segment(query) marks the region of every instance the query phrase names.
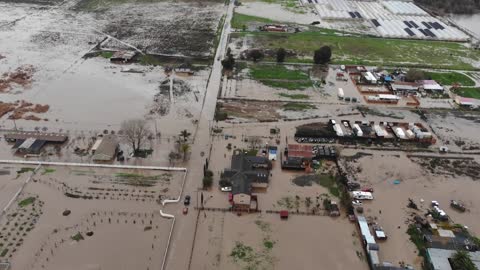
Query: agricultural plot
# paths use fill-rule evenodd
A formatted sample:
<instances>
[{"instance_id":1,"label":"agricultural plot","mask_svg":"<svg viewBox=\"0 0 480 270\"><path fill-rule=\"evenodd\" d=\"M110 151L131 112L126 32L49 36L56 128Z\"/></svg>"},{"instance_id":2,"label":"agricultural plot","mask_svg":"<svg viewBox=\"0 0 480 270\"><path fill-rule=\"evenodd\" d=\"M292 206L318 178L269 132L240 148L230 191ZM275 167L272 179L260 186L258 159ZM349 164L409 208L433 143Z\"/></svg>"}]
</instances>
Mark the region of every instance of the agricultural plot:
<instances>
[{"instance_id":1,"label":"agricultural plot","mask_svg":"<svg viewBox=\"0 0 480 270\"><path fill-rule=\"evenodd\" d=\"M158 211L160 199L178 195L184 174L158 171L70 168L62 167L49 167L38 170L34 175L22 194L9 209L0 222L0 231L3 245L0 251L4 258L8 258L14 269L66 269L64 267L104 269L116 269L126 266L137 269L160 268L164 256L160 256L165 250L171 221L160 216ZM32 172L25 169L25 174Z\"/></svg>"},{"instance_id":2,"label":"agricultural plot","mask_svg":"<svg viewBox=\"0 0 480 270\"><path fill-rule=\"evenodd\" d=\"M389 65L396 66L400 65L407 66L458 69L472 70L480 60L480 52L466 47L462 44L449 42L415 41L386 39L363 37L332 35L316 32L304 32L292 34L288 33L267 33L263 32L237 33L232 34L232 45L246 40L256 48L270 49L274 50L282 47L296 52L296 61L301 62L312 62L313 52L322 46L326 45L332 47L332 62L339 64Z\"/></svg>"},{"instance_id":3,"label":"agricultural plot","mask_svg":"<svg viewBox=\"0 0 480 270\"><path fill-rule=\"evenodd\" d=\"M19 128L51 130L86 130L103 129L108 126L118 130L123 120L133 118L163 118L168 124L173 119L192 126L192 118L200 112L209 71L208 67L193 68L195 75L175 79L173 100L168 96L165 101L162 84L167 76L164 71L165 66L176 66L186 62L195 64L207 62L211 60L219 22L225 9L224 1L197 2L185 1L176 2L166 1L93 1L86 0L54 7L25 4L20 5L9 2L0 2L0 24L5 26L0 29L0 37L3 41L0 45L0 71L2 78L0 89L3 103L0 109L0 123L8 128L14 123L9 119L14 113ZM118 49L138 52L133 63L123 64L113 63L108 59ZM171 101L177 101L175 107L170 106ZM89 105L89 110L85 111L85 104ZM99 49L107 51L100 54ZM171 130L174 135L178 130Z\"/></svg>"},{"instance_id":4,"label":"agricultural plot","mask_svg":"<svg viewBox=\"0 0 480 270\"><path fill-rule=\"evenodd\" d=\"M427 77L432 78L430 79L434 80L443 85L448 85L459 84L462 86L475 86L475 81L473 80L468 76L464 74L456 72L443 73L437 72L426 72Z\"/></svg>"}]
</instances>

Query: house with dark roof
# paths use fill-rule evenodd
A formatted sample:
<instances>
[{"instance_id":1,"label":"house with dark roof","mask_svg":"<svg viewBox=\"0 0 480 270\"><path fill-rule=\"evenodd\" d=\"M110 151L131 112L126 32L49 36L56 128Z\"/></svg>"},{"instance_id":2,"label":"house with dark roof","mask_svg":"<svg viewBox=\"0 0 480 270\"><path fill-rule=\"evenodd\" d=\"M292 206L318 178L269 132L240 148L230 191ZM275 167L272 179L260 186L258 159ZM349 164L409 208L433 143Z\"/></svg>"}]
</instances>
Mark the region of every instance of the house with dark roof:
<instances>
[{"instance_id":1,"label":"house with dark roof","mask_svg":"<svg viewBox=\"0 0 480 270\"><path fill-rule=\"evenodd\" d=\"M233 205L234 209L250 209L252 194L252 189L264 189L268 187L270 170L272 165L268 158L256 156L249 156L240 151L235 151L232 157L230 169L225 169L221 176L222 181L228 181L232 184Z\"/></svg>"}]
</instances>

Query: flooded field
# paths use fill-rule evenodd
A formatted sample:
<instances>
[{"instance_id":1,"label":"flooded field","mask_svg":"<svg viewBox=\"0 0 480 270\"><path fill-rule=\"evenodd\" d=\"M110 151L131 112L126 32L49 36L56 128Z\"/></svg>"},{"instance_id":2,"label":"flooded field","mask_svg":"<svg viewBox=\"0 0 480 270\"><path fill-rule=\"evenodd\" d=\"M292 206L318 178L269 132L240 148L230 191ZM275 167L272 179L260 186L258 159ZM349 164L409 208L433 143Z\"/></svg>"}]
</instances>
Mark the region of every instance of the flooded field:
<instances>
[{"instance_id":1,"label":"flooded field","mask_svg":"<svg viewBox=\"0 0 480 270\"><path fill-rule=\"evenodd\" d=\"M429 207L432 200L436 200L447 213L453 222L465 225L475 234L480 234L480 228L476 221L480 216L478 209L480 202L474 192L480 185L478 177L471 178L460 174L447 174L431 173L428 166L423 166L422 162L426 158L409 158L403 153L386 152L382 153L367 152L352 159L348 157L355 152L345 149L342 153L347 157L340 162L348 173L364 187L374 187L374 201L364 201L363 207L365 215L381 225L388 236L388 240L380 243L380 255L382 260L396 263L403 261L408 264L419 266L422 260L417 254L415 246L410 240L406 232L409 224L415 214L423 215ZM449 207L450 200L459 200L465 203L469 210L463 214ZM409 197L419 206L420 210L416 211L407 207ZM453 160L449 162L465 163L464 160ZM397 179L399 184L395 184Z\"/></svg>"},{"instance_id":2,"label":"flooded field","mask_svg":"<svg viewBox=\"0 0 480 270\"><path fill-rule=\"evenodd\" d=\"M196 70L195 75L177 79L190 88L187 94L181 93L162 106L170 107L159 114L158 104L161 85L168 77L161 63L155 62L156 66L148 65L151 61L141 54L173 54L180 57L198 57L211 58L218 24L224 8L223 2L176 2L162 1L150 3L106 2L83 1L76 3L67 1L62 5L42 6L25 3L0 2L0 37L3 41L0 47L0 73L9 80L0 86L2 101L0 125L4 128L14 128L12 113L16 113L14 103L20 101L49 107L45 111L17 116L17 127L26 129L43 128L51 131L70 130L118 129L122 120L145 117L168 122L182 120L189 126L200 110L210 69L204 67ZM136 51L141 61L135 64L116 64L103 57L86 58L82 56L99 49ZM23 74L18 72L26 69L30 72ZM171 105L177 99L182 102ZM178 130L171 130L174 135Z\"/></svg>"},{"instance_id":3,"label":"flooded field","mask_svg":"<svg viewBox=\"0 0 480 270\"><path fill-rule=\"evenodd\" d=\"M117 269L126 265L133 268L150 269L161 267L164 251L170 226L170 221L161 217L158 211L159 205L158 200L162 197L177 196L183 174L157 171L123 170L53 167L42 167L36 172L22 194L11 206L0 221L2 240L2 257L9 259L13 269L64 269L68 266L77 269ZM33 172L25 167L14 167L22 175L14 181L23 181L22 177L29 177ZM6 190L4 176L1 177L2 192ZM141 253L132 252L132 246ZM141 260L137 260L138 256L143 256ZM8 194L9 199L14 194ZM112 249L112 243L116 248Z\"/></svg>"}]
</instances>

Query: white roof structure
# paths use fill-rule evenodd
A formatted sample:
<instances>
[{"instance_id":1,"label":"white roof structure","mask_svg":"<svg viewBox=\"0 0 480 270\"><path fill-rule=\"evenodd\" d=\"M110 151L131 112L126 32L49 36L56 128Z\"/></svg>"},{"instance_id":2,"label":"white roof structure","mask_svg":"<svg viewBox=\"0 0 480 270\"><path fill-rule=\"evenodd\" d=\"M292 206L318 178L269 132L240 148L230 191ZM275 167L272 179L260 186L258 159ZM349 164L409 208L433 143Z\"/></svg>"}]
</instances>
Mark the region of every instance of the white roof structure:
<instances>
[{"instance_id":1,"label":"white roof structure","mask_svg":"<svg viewBox=\"0 0 480 270\"><path fill-rule=\"evenodd\" d=\"M450 230L438 229L439 236L449 238L455 238L455 236L453 232L453 231Z\"/></svg>"},{"instance_id":2,"label":"white roof structure","mask_svg":"<svg viewBox=\"0 0 480 270\"><path fill-rule=\"evenodd\" d=\"M370 231L367 220L366 219L364 216L358 216L357 219L360 229L362 236L365 241L367 245L370 244L374 244L376 243L375 240Z\"/></svg>"},{"instance_id":3,"label":"white roof structure","mask_svg":"<svg viewBox=\"0 0 480 270\"><path fill-rule=\"evenodd\" d=\"M388 94L378 94L380 95L376 95L381 99L386 100L398 100L401 98L396 95Z\"/></svg>"},{"instance_id":4,"label":"white roof structure","mask_svg":"<svg viewBox=\"0 0 480 270\"><path fill-rule=\"evenodd\" d=\"M423 85L424 90L435 91L443 91L444 89L444 87L438 84L425 84L427 85Z\"/></svg>"},{"instance_id":5,"label":"white roof structure","mask_svg":"<svg viewBox=\"0 0 480 270\"><path fill-rule=\"evenodd\" d=\"M28 138L17 148L22 149L27 149L31 147L36 140L35 138Z\"/></svg>"},{"instance_id":6,"label":"white roof structure","mask_svg":"<svg viewBox=\"0 0 480 270\"><path fill-rule=\"evenodd\" d=\"M427 254L431 264L432 264L433 268L433 270L452 270L452 268L448 259L452 257L453 257L456 252L456 250L439 249L431 248L427 248ZM475 251L477 252L469 252L470 257L472 261L479 270L480 268L480 251Z\"/></svg>"},{"instance_id":7,"label":"white roof structure","mask_svg":"<svg viewBox=\"0 0 480 270\"><path fill-rule=\"evenodd\" d=\"M370 72L367 72L363 73L363 74L366 80L372 82L376 82L377 80L377 78Z\"/></svg>"},{"instance_id":8,"label":"white roof structure","mask_svg":"<svg viewBox=\"0 0 480 270\"><path fill-rule=\"evenodd\" d=\"M378 33L378 36L396 38L430 39L456 41L465 41L469 40L469 36L456 27L448 25L436 18L430 15L414 3L410 1L366 1L344 0L311 0L320 18L330 20L364 20L363 25L370 24L372 33ZM308 4L308 0L303 0Z\"/></svg>"}]
</instances>

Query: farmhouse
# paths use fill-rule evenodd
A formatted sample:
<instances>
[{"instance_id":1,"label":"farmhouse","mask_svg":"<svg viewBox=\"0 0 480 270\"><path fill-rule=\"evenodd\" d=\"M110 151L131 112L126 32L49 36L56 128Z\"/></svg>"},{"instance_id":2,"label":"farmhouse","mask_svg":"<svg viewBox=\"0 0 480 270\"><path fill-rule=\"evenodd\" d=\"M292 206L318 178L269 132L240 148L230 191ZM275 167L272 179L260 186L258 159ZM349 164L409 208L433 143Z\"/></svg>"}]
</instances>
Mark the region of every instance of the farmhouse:
<instances>
[{"instance_id":1,"label":"farmhouse","mask_svg":"<svg viewBox=\"0 0 480 270\"><path fill-rule=\"evenodd\" d=\"M249 156L239 150L234 152L232 157L230 169L225 169L221 176L221 181L226 181L230 182L232 186L233 204L233 209L249 209L252 201L252 189L267 189L269 182L269 178L271 166L271 162L265 157L253 156Z\"/></svg>"}]
</instances>

